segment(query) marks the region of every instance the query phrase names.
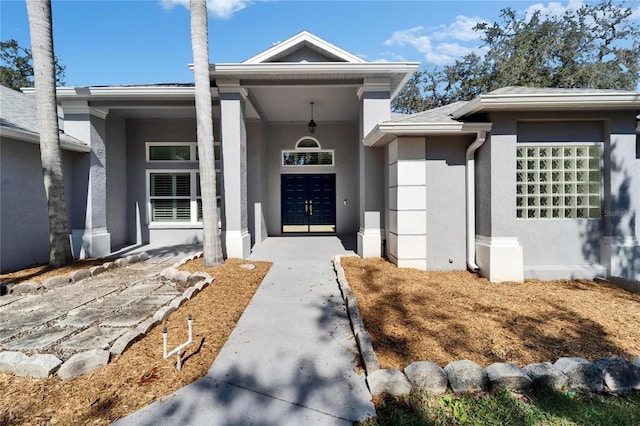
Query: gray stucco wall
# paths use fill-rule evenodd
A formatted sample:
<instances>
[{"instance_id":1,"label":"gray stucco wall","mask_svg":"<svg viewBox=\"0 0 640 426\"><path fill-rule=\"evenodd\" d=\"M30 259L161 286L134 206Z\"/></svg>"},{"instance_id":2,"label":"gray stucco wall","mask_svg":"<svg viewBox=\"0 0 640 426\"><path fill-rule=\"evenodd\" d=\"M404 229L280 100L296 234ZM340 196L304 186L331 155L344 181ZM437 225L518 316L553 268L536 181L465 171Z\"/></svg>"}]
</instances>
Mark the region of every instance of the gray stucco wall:
<instances>
[{"instance_id":1,"label":"gray stucco wall","mask_svg":"<svg viewBox=\"0 0 640 426\"><path fill-rule=\"evenodd\" d=\"M492 177L491 173L492 167L492 151L497 148L493 142L490 133L484 144L476 151L475 158L475 199L476 205L475 209L476 229L476 235L491 236L491 191Z\"/></svg>"},{"instance_id":2,"label":"gray stucco wall","mask_svg":"<svg viewBox=\"0 0 640 426\"><path fill-rule=\"evenodd\" d=\"M262 121L250 121L246 123L247 133L247 170L248 228L251 235L251 242L252 246L267 237L267 231L266 220L269 208L268 181L267 146L266 137L266 124ZM258 215L256 223L256 213Z\"/></svg>"},{"instance_id":3,"label":"gray stucco wall","mask_svg":"<svg viewBox=\"0 0 640 426\"><path fill-rule=\"evenodd\" d=\"M44 188L39 146L34 143L2 138L0 142L0 254L0 272L15 270L36 263L47 263L49 258L49 233L47 204ZM69 207L74 195L70 187L73 159L87 154L80 154L63 151L63 165L65 172L65 197Z\"/></svg>"},{"instance_id":4,"label":"gray stucco wall","mask_svg":"<svg viewBox=\"0 0 640 426\"><path fill-rule=\"evenodd\" d=\"M106 182L107 228L110 235L112 250L116 250L135 240L128 235L127 228L127 150L125 122L124 118L112 114L107 117L106 130L107 137L106 156L107 160L106 167Z\"/></svg>"},{"instance_id":5,"label":"gray stucco wall","mask_svg":"<svg viewBox=\"0 0 640 426\"><path fill-rule=\"evenodd\" d=\"M612 228L624 221L620 234L628 236L639 234L636 229L639 193L638 163L634 135L635 118L632 113L583 111L578 113L564 112L492 113L490 119L494 125L489 139L476 155L476 170L477 234L492 237L516 237L523 250L525 276L548 277L554 276L559 277L594 276L603 272L603 268L600 264L600 249L603 238L608 232L605 228L610 222ZM583 142L601 146L603 159L601 163L601 194L602 216L597 219L516 219L515 205L516 147L527 143L572 144ZM606 160L611 152L612 159L611 179ZM606 213L609 207L620 214ZM609 190L610 181L613 189Z\"/></svg>"},{"instance_id":6,"label":"gray stucco wall","mask_svg":"<svg viewBox=\"0 0 640 426\"><path fill-rule=\"evenodd\" d=\"M334 149L334 166L282 167L281 150L293 150L299 139L309 135L306 124L279 124L268 126L267 141L268 194L269 198L267 224L269 236L281 235L281 174L309 174L336 173L336 208L337 234L355 236L359 228L358 213L358 132L357 123L321 123L313 136L319 141L322 149Z\"/></svg>"},{"instance_id":7,"label":"gray stucco wall","mask_svg":"<svg viewBox=\"0 0 640 426\"><path fill-rule=\"evenodd\" d=\"M466 268L466 223L465 200L465 153L467 146L475 139L471 137L459 136L457 137L428 137L426 143L426 155L427 165L426 170L427 246L427 267L431 270L457 270Z\"/></svg>"},{"instance_id":8,"label":"gray stucco wall","mask_svg":"<svg viewBox=\"0 0 640 426\"><path fill-rule=\"evenodd\" d=\"M127 164L127 234L132 242L159 244L163 245L193 243L202 240L202 229L200 225L180 225L170 228L149 229L147 205L146 172L150 169L173 169L184 168L185 164L174 164L170 162L146 163L145 142L197 142L195 119L157 120L143 120L127 119L126 124L126 130L127 144L126 148ZM197 163L193 161L193 168L198 168Z\"/></svg>"},{"instance_id":9,"label":"gray stucco wall","mask_svg":"<svg viewBox=\"0 0 640 426\"><path fill-rule=\"evenodd\" d=\"M518 239L523 248L525 270L540 266L564 265L570 267L592 263L599 263L600 257L600 244L602 237L602 219L521 219L515 221ZM588 143L597 143L604 149L604 121L600 120L594 121L522 121L517 122L517 144L538 143L548 143L557 144L581 142Z\"/></svg>"}]
</instances>

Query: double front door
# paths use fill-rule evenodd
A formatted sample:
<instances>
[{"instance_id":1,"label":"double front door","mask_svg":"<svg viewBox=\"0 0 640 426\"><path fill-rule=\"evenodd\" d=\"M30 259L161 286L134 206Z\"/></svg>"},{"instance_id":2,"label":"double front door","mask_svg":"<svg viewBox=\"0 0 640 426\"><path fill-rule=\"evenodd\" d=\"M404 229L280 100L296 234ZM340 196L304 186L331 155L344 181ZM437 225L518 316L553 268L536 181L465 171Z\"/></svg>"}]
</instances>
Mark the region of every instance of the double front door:
<instances>
[{"instance_id":1,"label":"double front door","mask_svg":"<svg viewBox=\"0 0 640 426\"><path fill-rule=\"evenodd\" d=\"M298 174L292 175L282 174L281 178L282 222L282 233L336 233L336 197L335 174L320 174L316 175Z\"/></svg>"}]
</instances>

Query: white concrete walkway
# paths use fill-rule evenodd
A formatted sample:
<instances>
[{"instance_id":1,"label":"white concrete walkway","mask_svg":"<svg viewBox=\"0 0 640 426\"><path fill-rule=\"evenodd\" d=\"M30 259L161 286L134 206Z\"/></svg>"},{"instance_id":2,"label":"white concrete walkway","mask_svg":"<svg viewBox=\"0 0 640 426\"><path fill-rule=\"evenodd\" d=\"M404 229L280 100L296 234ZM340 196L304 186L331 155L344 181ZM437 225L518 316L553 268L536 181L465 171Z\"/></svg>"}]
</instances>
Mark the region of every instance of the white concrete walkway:
<instances>
[{"instance_id":1,"label":"white concrete walkway","mask_svg":"<svg viewBox=\"0 0 640 426\"><path fill-rule=\"evenodd\" d=\"M363 373L357 371L357 349L330 261L333 255L347 253L337 237L282 237L268 239L254 249L250 259L273 261L273 265L206 377L151 405L119 421L118 425L186 424L199 425L347 425L375 414Z\"/></svg>"}]
</instances>

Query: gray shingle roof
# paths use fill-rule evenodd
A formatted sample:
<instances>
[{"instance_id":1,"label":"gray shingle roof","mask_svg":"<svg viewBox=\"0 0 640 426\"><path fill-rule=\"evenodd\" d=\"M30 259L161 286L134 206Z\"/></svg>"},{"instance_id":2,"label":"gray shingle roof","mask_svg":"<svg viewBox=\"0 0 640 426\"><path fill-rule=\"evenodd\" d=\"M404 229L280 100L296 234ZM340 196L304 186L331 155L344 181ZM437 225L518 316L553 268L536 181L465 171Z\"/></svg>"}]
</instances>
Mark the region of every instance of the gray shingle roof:
<instances>
[{"instance_id":1,"label":"gray shingle roof","mask_svg":"<svg viewBox=\"0 0 640 426\"><path fill-rule=\"evenodd\" d=\"M11 129L37 133L38 129L37 112L34 98L25 95L19 92L0 85L0 125Z\"/></svg>"},{"instance_id":2,"label":"gray shingle roof","mask_svg":"<svg viewBox=\"0 0 640 426\"><path fill-rule=\"evenodd\" d=\"M466 101L459 101L451 104L421 112L403 116L397 118L392 116L390 122L407 123L458 123L459 121L452 118L451 114L456 110L467 103Z\"/></svg>"},{"instance_id":3,"label":"gray shingle roof","mask_svg":"<svg viewBox=\"0 0 640 426\"><path fill-rule=\"evenodd\" d=\"M22 93L0 85L0 127L24 133L30 140L33 136L37 137L39 131L38 126L38 119L35 98ZM75 138L61 132L60 136L61 142L71 145L87 146L87 144Z\"/></svg>"}]
</instances>

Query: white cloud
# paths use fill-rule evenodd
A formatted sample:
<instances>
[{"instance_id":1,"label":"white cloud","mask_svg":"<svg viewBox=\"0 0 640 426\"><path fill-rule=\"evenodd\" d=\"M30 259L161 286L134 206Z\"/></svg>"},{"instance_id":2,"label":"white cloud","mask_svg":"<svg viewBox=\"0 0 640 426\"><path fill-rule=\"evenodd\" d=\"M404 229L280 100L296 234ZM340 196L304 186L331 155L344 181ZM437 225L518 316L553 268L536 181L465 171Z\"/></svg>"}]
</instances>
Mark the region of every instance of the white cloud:
<instances>
[{"instance_id":1,"label":"white cloud","mask_svg":"<svg viewBox=\"0 0 640 426\"><path fill-rule=\"evenodd\" d=\"M420 52L428 52L431 48L430 38L424 35L420 35L424 30L424 28L420 26L409 28L409 29L397 31L393 33L390 39L386 40L384 44L388 46L403 46L410 45L416 48Z\"/></svg>"},{"instance_id":2,"label":"white cloud","mask_svg":"<svg viewBox=\"0 0 640 426\"><path fill-rule=\"evenodd\" d=\"M479 33L472 29L479 23L488 21L476 16L472 17L468 17L463 15L458 15L453 23L446 25L440 25L434 33L434 37L439 39L452 38L455 40L464 41L468 41L479 40Z\"/></svg>"},{"instance_id":3,"label":"white cloud","mask_svg":"<svg viewBox=\"0 0 640 426\"><path fill-rule=\"evenodd\" d=\"M207 0L207 7L209 14L217 18L224 19L229 19L234 14L248 6L252 2L249 0ZM160 0L161 6L167 10L179 5L189 9L189 0Z\"/></svg>"},{"instance_id":4,"label":"white cloud","mask_svg":"<svg viewBox=\"0 0 640 426\"><path fill-rule=\"evenodd\" d=\"M569 0L565 7L561 2L549 2L546 6L541 3L534 4L528 7L525 11L525 20L529 21L533 14L538 11L540 12L541 16L546 16L555 17L563 15L567 10L571 10L576 11L581 8L585 3L581 0Z\"/></svg>"},{"instance_id":5,"label":"white cloud","mask_svg":"<svg viewBox=\"0 0 640 426\"><path fill-rule=\"evenodd\" d=\"M390 38L383 43L388 46L397 46L401 47L410 46L423 55L426 63L433 65L444 65L453 63L457 59L474 51L478 51L479 36L471 29L479 22L483 22L481 18L458 15L454 23L447 25L442 25L429 31L425 28L420 26L394 32ZM405 57L398 53L387 52L384 56L395 57ZM433 40L444 40L439 43L434 43Z\"/></svg>"},{"instance_id":6,"label":"white cloud","mask_svg":"<svg viewBox=\"0 0 640 426\"><path fill-rule=\"evenodd\" d=\"M408 62L409 60L403 55L396 52L390 51L385 51L387 52L382 52L383 57L381 58L375 59L371 62ZM366 60L367 59L366 55L364 56L359 56Z\"/></svg>"}]
</instances>

